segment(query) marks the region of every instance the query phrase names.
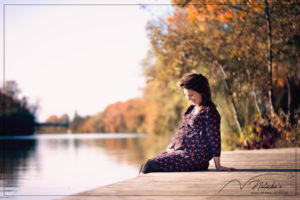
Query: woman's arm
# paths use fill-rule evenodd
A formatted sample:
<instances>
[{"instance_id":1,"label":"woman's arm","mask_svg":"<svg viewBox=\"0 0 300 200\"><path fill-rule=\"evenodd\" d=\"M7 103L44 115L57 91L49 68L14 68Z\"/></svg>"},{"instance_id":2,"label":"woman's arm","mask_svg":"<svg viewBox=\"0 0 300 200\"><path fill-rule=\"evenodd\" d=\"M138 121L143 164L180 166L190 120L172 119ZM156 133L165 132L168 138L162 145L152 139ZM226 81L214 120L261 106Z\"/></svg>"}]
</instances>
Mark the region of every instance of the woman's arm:
<instances>
[{"instance_id":1,"label":"woman's arm","mask_svg":"<svg viewBox=\"0 0 300 200\"><path fill-rule=\"evenodd\" d=\"M214 162L217 170L224 171L232 171L237 169L234 168L229 168L221 166L220 161L220 157L212 157L214 158Z\"/></svg>"},{"instance_id":2,"label":"woman's arm","mask_svg":"<svg viewBox=\"0 0 300 200\"><path fill-rule=\"evenodd\" d=\"M212 152L212 155L214 159L215 166L217 170L226 171L236 170L233 168L229 168L221 166L220 160L221 152L221 141L220 126L221 118L217 110L210 110L208 113L207 120L207 124L206 128L208 136L209 141L209 145Z\"/></svg>"},{"instance_id":3,"label":"woman's arm","mask_svg":"<svg viewBox=\"0 0 300 200\"><path fill-rule=\"evenodd\" d=\"M213 157L214 159L215 166L217 170L220 168L220 157Z\"/></svg>"}]
</instances>

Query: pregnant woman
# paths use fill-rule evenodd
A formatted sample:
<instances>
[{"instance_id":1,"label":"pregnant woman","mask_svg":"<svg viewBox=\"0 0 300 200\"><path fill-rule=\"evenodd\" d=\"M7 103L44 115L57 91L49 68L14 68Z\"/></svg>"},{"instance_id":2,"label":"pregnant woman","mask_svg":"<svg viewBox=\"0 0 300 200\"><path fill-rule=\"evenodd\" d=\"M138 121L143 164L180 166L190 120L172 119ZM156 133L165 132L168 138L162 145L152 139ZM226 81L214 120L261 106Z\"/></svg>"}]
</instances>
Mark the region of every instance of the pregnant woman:
<instances>
[{"instance_id":1,"label":"pregnant woman","mask_svg":"<svg viewBox=\"0 0 300 200\"><path fill-rule=\"evenodd\" d=\"M167 147L167 151L158 156L155 157L142 164L139 173L160 172L172 172L195 171L200 171L207 170L209 165L209 161L213 158L217 170L230 171L236 169L224 167L220 165L221 146L220 123L221 118L216 108L216 106L212 101L210 87L207 78L200 74L190 73L183 76L178 85L183 89L185 95L191 104L185 111L182 124L178 130L174 135L169 146Z\"/></svg>"}]
</instances>

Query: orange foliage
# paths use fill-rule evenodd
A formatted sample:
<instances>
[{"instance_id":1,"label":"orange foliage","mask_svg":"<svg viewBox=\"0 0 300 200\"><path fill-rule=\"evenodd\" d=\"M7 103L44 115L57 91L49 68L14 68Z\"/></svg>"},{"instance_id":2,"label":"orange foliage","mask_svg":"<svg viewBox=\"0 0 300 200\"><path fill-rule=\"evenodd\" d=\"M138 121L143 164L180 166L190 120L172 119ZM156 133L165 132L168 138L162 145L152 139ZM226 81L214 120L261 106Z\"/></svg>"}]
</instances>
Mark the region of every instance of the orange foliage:
<instances>
[{"instance_id":1,"label":"orange foliage","mask_svg":"<svg viewBox=\"0 0 300 200\"><path fill-rule=\"evenodd\" d=\"M255 11L258 11L262 9L264 7L261 6L261 2L257 1L258 0L252 1L254 0L248 0L247 5L247 6Z\"/></svg>"},{"instance_id":2,"label":"orange foliage","mask_svg":"<svg viewBox=\"0 0 300 200\"><path fill-rule=\"evenodd\" d=\"M166 19L166 21L169 23L173 23L171 22L176 21L176 17L175 16L171 17L167 16Z\"/></svg>"},{"instance_id":3,"label":"orange foliage","mask_svg":"<svg viewBox=\"0 0 300 200\"><path fill-rule=\"evenodd\" d=\"M103 113L103 117L102 119L104 124L105 130L105 132L110 132L114 133L117 132L131 132L140 133L144 131L143 124L146 112L145 113L144 107L145 109L145 104L143 100L137 98L133 99L132 99L125 102L118 102L114 104L112 104L108 106L107 107Z\"/></svg>"},{"instance_id":4,"label":"orange foliage","mask_svg":"<svg viewBox=\"0 0 300 200\"><path fill-rule=\"evenodd\" d=\"M212 19L217 20L224 23L228 23L231 19L235 17L235 14L232 7L226 6L226 4L231 4L231 0L220 0L216 2L213 2L209 0L192 0L184 7L187 14L187 17L189 21L203 22L209 20L207 19ZM250 3L254 10L259 9L258 4L256 3ZM174 17L168 17L166 21L170 23L176 20L176 18Z\"/></svg>"},{"instance_id":5,"label":"orange foliage","mask_svg":"<svg viewBox=\"0 0 300 200\"><path fill-rule=\"evenodd\" d=\"M186 8L187 14L188 12L188 17L187 17L189 21L204 21L206 20L204 15L199 13L197 9L193 6L192 5L188 5Z\"/></svg>"},{"instance_id":6,"label":"orange foliage","mask_svg":"<svg viewBox=\"0 0 300 200\"><path fill-rule=\"evenodd\" d=\"M232 9L228 9L226 12L222 13L219 14L216 18L217 20L223 22L228 23L234 16L234 11L233 13Z\"/></svg>"},{"instance_id":7,"label":"orange foliage","mask_svg":"<svg viewBox=\"0 0 300 200\"><path fill-rule=\"evenodd\" d=\"M47 122L55 123L58 122L58 117L56 115L52 115L49 117L48 118L46 121Z\"/></svg>"}]
</instances>

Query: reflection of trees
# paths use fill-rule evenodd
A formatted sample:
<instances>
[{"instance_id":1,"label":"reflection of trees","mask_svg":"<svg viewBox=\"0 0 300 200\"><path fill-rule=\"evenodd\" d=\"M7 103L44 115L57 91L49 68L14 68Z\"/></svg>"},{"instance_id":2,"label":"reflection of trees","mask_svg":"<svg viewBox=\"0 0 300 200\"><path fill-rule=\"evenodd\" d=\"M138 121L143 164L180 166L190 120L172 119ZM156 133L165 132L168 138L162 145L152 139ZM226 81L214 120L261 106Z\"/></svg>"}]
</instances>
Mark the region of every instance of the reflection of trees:
<instances>
[{"instance_id":1,"label":"reflection of trees","mask_svg":"<svg viewBox=\"0 0 300 200\"><path fill-rule=\"evenodd\" d=\"M28 173L27 170L32 167L32 158L35 158L37 144L44 146L47 146L46 149L55 149L58 153L73 149L76 153L86 148L96 149L100 149L100 151L95 151L102 153L106 156L108 156L110 161L117 164L124 165L122 164L138 167L147 159L158 155L164 151L169 141L169 138L155 137L147 136L149 137L129 138L83 139L78 138L76 139L61 139L53 138L55 139L37 140L0 140L1 144L5 149L0 149L1 155L6 155L0 157L1 166L0 177L0 182L5 181L6 192L10 189L14 190L19 187L21 175Z\"/></svg>"},{"instance_id":2,"label":"reflection of trees","mask_svg":"<svg viewBox=\"0 0 300 200\"><path fill-rule=\"evenodd\" d=\"M146 139L147 138L110 138L110 139L88 140L84 140L84 145L88 145L92 146L103 147L103 148L109 156L113 158L115 162L120 163L127 163L135 165L140 165L140 163L144 160L146 152L144 151L147 150L143 148L143 144Z\"/></svg>"},{"instance_id":3,"label":"reflection of trees","mask_svg":"<svg viewBox=\"0 0 300 200\"><path fill-rule=\"evenodd\" d=\"M144 159L145 155L145 149L143 149L143 144L146 139L144 138L108 138L94 139L96 138L88 139L89 138L81 139L77 138L71 139L68 138L64 139L47 139L47 141L43 141L49 148L54 149L69 149L73 147L76 151L80 151L80 148L86 146L84 147L92 148L97 147L95 148L100 148L105 151L105 154L109 156L118 163L124 163L135 164L139 165L142 160Z\"/></svg>"},{"instance_id":4,"label":"reflection of trees","mask_svg":"<svg viewBox=\"0 0 300 200\"><path fill-rule=\"evenodd\" d=\"M120 139L116 139L94 140L94 144L98 146L103 146L109 155L115 156L117 162L128 162L139 166L140 164L148 159L163 153L166 149L170 142L170 137L166 135L161 135L157 136L150 133L146 138L132 138ZM123 150L125 150L124 153L119 153Z\"/></svg>"},{"instance_id":5,"label":"reflection of trees","mask_svg":"<svg viewBox=\"0 0 300 200\"><path fill-rule=\"evenodd\" d=\"M101 146L106 150L107 154L113 156L118 163L128 162L138 166L143 162L148 159L158 155L165 151L166 147L170 142L170 138L167 136L156 136L151 134L144 138L135 138L117 139L113 139L95 140L90 142L97 146ZM121 153L123 149L125 153Z\"/></svg>"},{"instance_id":6,"label":"reflection of trees","mask_svg":"<svg viewBox=\"0 0 300 200\"><path fill-rule=\"evenodd\" d=\"M5 185L5 187L16 188L18 184L17 180L19 180L18 176L20 172L23 172L27 170L29 164L28 159L31 158L33 153L34 153L36 146L36 141L34 140L1 140L1 145L0 154L1 154L0 161L1 165L0 176L1 183L3 181Z\"/></svg>"},{"instance_id":7,"label":"reflection of trees","mask_svg":"<svg viewBox=\"0 0 300 200\"><path fill-rule=\"evenodd\" d=\"M165 135L156 136L151 134L144 138L138 138L116 139L112 139L100 140L105 148L109 155L112 155L116 157L118 162L122 162L126 161L134 164L139 166L143 162L148 159L158 155L165 151L167 146L170 142L170 138ZM120 150L126 150L126 152L119 154Z\"/></svg>"},{"instance_id":8,"label":"reflection of trees","mask_svg":"<svg viewBox=\"0 0 300 200\"><path fill-rule=\"evenodd\" d=\"M166 136L160 136L148 135L147 137L131 138L120 138L82 139L59 139L61 140L53 139L46 140L49 147L54 149L61 148L67 149L73 147L76 149L80 150L79 148L84 146L87 147L92 148L94 147L103 149L107 155L117 163L125 163L132 164L138 166L147 159L155 156L165 151L166 148L170 141L170 138Z\"/></svg>"}]
</instances>

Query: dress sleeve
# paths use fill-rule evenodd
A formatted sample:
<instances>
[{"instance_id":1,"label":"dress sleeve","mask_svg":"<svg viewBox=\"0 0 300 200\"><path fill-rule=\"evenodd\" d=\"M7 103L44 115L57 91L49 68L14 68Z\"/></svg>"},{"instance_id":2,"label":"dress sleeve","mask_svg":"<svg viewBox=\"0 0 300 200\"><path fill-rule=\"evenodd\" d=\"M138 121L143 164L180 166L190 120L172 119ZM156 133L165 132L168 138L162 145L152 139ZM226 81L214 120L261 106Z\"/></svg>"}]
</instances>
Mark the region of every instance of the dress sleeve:
<instances>
[{"instance_id":1,"label":"dress sleeve","mask_svg":"<svg viewBox=\"0 0 300 200\"><path fill-rule=\"evenodd\" d=\"M183 138L185 131L186 133L187 124L186 117L191 110L192 110L193 106L189 106L189 107L185 112L183 117L181 126L179 127L177 131L172 138L169 147L174 149L177 150L182 149L184 148L182 144L183 144Z\"/></svg>"},{"instance_id":2,"label":"dress sleeve","mask_svg":"<svg viewBox=\"0 0 300 200\"><path fill-rule=\"evenodd\" d=\"M181 147L183 140L182 135L183 137L183 132L185 131L186 125L186 120L184 117L181 125L178 129L177 131L172 138L169 147L175 149L181 149Z\"/></svg>"},{"instance_id":3,"label":"dress sleeve","mask_svg":"<svg viewBox=\"0 0 300 200\"><path fill-rule=\"evenodd\" d=\"M209 146L211 150L213 157L219 157L221 153L221 141L220 128L220 124L221 118L217 110L213 109L211 109L208 111L207 118L207 123L206 128L207 134L209 141Z\"/></svg>"}]
</instances>

